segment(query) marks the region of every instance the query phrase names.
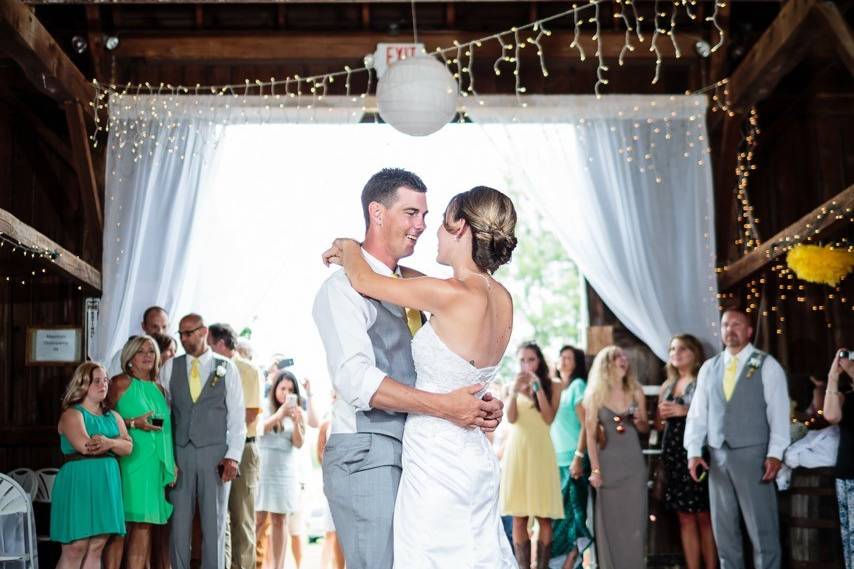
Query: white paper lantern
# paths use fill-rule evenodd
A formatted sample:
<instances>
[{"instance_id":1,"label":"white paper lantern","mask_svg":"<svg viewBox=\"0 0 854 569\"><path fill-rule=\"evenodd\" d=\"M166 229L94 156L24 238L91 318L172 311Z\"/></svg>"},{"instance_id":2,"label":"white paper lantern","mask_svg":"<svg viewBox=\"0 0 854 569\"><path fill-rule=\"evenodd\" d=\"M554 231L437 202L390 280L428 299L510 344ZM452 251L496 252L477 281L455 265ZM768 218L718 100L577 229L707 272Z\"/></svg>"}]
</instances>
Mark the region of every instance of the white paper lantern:
<instances>
[{"instance_id":1,"label":"white paper lantern","mask_svg":"<svg viewBox=\"0 0 854 569\"><path fill-rule=\"evenodd\" d=\"M458 84L445 65L430 56L420 55L395 62L387 70L377 84L377 98L379 113L384 121L403 133L415 136L426 136L439 130L455 116L457 107Z\"/></svg>"}]
</instances>

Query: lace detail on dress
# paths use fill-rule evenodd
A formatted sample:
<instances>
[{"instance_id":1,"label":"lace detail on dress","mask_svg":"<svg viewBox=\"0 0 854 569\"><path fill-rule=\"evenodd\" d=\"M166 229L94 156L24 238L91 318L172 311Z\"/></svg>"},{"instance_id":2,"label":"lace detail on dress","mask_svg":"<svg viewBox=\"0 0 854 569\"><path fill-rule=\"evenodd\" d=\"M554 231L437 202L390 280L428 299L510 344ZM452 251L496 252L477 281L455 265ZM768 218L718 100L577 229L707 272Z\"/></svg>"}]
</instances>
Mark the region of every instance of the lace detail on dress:
<instances>
[{"instance_id":1,"label":"lace detail on dress","mask_svg":"<svg viewBox=\"0 0 854 569\"><path fill-rule=\"evenodd\" d=\"M484 368L477 368L450 349L438 336L429 321L416 333L412 341L412 352L417 376L416 388L433 393L446 393L464 387L480 383L486 384L476 396L481 397L485 392L497 373L498 365ZM428 422L439 431L461 434L465 433L467 438L471 437L479 439L484 435L479 429L473 430L461 428L446 420L434 417L409 413L407 421L414 421L423 425Z\"/></svg>"}]
</instances>

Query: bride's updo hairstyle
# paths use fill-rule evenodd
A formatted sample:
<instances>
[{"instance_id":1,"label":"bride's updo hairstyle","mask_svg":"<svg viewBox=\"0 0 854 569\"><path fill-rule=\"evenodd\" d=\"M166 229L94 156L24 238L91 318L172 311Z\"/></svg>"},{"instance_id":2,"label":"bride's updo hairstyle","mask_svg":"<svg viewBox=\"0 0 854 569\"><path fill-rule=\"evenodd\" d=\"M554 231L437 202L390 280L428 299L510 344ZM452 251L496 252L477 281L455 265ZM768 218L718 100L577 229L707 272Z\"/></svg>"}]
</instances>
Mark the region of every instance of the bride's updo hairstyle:
<instances>
[{"instance_id":1,"label":"bride's updo hairstyle","mask_svg":"<svg viewBox=\"0 0 854 569\"><path fill-rule=\"evenodd\" d=\"M463 219L472 231L472 258L478 267L493 274L499 267L509 262L517 242L514 232L516 223L516 214L514 206L510 198L499 191L485 186L477 186L452 198L447 207L444 220L445 229L453 233L458 222Z\"/></svg>"}]
</instances>

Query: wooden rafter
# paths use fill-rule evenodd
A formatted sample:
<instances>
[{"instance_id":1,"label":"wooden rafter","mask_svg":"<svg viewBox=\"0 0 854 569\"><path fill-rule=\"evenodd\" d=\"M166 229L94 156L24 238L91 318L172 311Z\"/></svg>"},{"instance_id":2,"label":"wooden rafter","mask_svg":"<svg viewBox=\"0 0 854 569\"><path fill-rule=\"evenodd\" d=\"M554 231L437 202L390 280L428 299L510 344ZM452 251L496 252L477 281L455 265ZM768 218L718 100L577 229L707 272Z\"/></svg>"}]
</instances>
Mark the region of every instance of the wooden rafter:
<instances>
[{"instance_id":1,"label":"wooden rafter","mask_svg":"<svg viewBox=\"0 0 854 569\"><path fill-rule=\"evenodd\" d=\"M50 97L61 102L74 101L82 103L84 112L89 120L94 120L94 112L90 105L94 98L94 88L58 45L28 7L17 0L0 0L0 52L4 52L19 64L34 86Z\"/></svg>"},{"instance_id":2,"label":"wooden rafter","mask_svg":"<svg viewBox=\"0 0 854 569\"><path fill-rule=\"evenodd\" d=\"M102 83L107 83L106 53L104 47L104 38L101 21L99 5L85 5L87 25L87 41L93 69L96 79Z\"/></svg>"},{"instance_id":3,"label":"wooden rafter","mask_svg":"<svg viewBox=\"0 0 854 569\"><path fill-rule=\"evenodd\" d=\"M93 163L92 156L81 104L77 102L66 102L66 115L69 133L72 143L72 153L75 169L77 173L86 226L97 228L99 237L103 230L103 218L98 181Z\"/></svg>"},{"instance_id":4,"label":"wooden rafter","mask_svg":"<svg viewBox=\"0 0 854 569\"><path fill-rule=\"evenodd\" d=\"M854 208L854 184L791 225L778 233L751 252L727 267L720 275L718 284L720 290L727 290L757 271L767 264L787 251L789 245L800 242L808 235L814 238L822 234L839 221L837 215L826 213L831 212L841 213ZM816 220L821 216L820 222Z\"/></svg>"},{"instance_id":5,"label":"wooden rafter","mask_svg":"<svg viewBox=\"0 0 854 569\"><path fill-rule=\"evenodd\" d=\"M60 271L81 283L100 291L102 283L100 271L28 225L18 219L8 211L0 209L0 231L27 246L39 249L44 249L59 252L59 257L52 262Z\"/></svg>"},{"instance_id":6,"label":"wooden rafter","mask_svg":"<svg viewBox=\"0 0 854 569\"><path fill-rule=\"evenodd\" d=\"M215 35L195 34L145 36L124 34L115 54L118 59L138 58L150 61L250 61L255 62L293 60L361 60L366 53L373 53L378 43L410 41L402 36L374 33L352 32L331 35L328 42L317 42L315 35L302 33L257 35L220 33ZM443 31L419 33L419 40L425 43L428 50L452 46L455 39L462 43L478 39L483 33ZM572 40L571 32L556 31L544 43L548 58L577 59L577 51L569 46ZM624 32L602 32L604 58L616 59L624 47ZM682 53L682 61L690 62L698 57L693 47L695 40L687 36L677 36L676 40ZM477 48L477 55L483 57L497 57L501 48L495 40ZM626 61L655 59L655 55L647 50L639 48L625 54ZM595 52L596 46L590 35L580 38L579 42L588 54ZM675 53L671 41L659 44L663 58L673 57ZM531 57L536 57L532 50L525 50Z\"/></svg>"},{"instance_id":7,"label":"wooden rafter","mask_svg":"<svg viewBox=\"0 0 854 569\"><path fill-rule=\"evenodd\" d=\"M819 0L790 0L781 9L776 18L740 63L730 77L728 86L729 94L728 102L731 108L738 112L745 112L750 106L769 95L782 78L800 61L809 46L809 42L805 41L810 31L811 16Z\"/></svg>"},{"instance_id":8,"label":"wooden rafter","mask_svg":"<svg viewBox=\"0 0 854 569\"><path fill-rule=\"evenodd\" d=\"M851 75L854 76L854 38L851 31L838 7L834 3L826 2L816 6L815 13L815 17L819 23L833 40L833 44L836 54L840 59Z\"/></svg>"}]
</instances>

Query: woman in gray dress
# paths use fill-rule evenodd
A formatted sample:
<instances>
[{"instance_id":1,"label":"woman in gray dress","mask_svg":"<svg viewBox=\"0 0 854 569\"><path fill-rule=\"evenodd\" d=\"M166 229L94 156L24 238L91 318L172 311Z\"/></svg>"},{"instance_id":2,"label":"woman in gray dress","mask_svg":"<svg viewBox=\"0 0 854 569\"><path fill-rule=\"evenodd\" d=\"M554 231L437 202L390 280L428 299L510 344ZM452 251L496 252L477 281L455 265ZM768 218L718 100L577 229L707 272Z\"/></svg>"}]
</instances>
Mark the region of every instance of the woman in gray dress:
<instances>
[{"instance_id":1,"label":"woman in gray dress","mask_svg":"<svg viewBox=\"0 0 854 569\"><path fill-rule=\"evenodd\" d=\"M301 408L301 399L298 381L294 375L286 371L281 373L272 386L267 404L261 419L264 431L258 440L261 463L256 499L256 525L259 537L267 515L270 516L271 534L270 538L273 569L283 569L287 542L287 516L297 512L299 489L297 455L295 450L303 445L305 428Z\"/></svg>"},{"instance_id":2,"label":"woman in gray dress","mask_svg":"<svg viewBox=\"0 0 854 569\"><path fill-rule=\"evenodd\" d=\"M643 391L630 369L626 356L619 347L611 346L600 351L593 362L584 399L585 423L591 469L590 484L596 491L595 512L596 544L599 567L603 569L641 569L646 566L644 549L647 523L647 474L638 434L648 432L649 426Z\"/></svg>"}]
</instances>

